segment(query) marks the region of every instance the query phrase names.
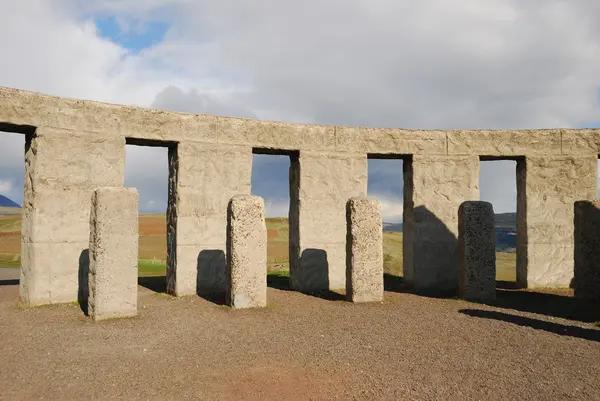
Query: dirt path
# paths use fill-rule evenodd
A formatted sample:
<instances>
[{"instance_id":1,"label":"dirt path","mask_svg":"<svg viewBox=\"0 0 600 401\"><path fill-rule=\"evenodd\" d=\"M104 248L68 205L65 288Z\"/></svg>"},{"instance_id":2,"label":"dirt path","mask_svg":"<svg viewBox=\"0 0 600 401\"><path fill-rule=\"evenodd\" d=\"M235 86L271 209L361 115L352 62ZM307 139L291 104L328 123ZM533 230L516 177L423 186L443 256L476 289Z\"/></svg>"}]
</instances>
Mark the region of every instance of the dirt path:
<instances>
[{"instance_id":1,"label":"dirt path","mask_svg":"<svg viewBox=\"0 0 600 401\"><path fill-rule=\"evenodd\" d=\"M573 305L573 299L552 295L528 294L506 291L500 293L499 308L449 299L438 299L403 293L386 293L385 303L358 305L269 288L269 307L262 310L233 311L198 297L173 298L139 287L140 315L136 318L94 324L74 304L23 309L17 305L17 285L0 285L0 337L3 341L0 356L0 399L125 399L281 400L296 399L487 399L600 399L600 330L591 323L600 313L600 304Z\"/></svg>"}]
</instances>

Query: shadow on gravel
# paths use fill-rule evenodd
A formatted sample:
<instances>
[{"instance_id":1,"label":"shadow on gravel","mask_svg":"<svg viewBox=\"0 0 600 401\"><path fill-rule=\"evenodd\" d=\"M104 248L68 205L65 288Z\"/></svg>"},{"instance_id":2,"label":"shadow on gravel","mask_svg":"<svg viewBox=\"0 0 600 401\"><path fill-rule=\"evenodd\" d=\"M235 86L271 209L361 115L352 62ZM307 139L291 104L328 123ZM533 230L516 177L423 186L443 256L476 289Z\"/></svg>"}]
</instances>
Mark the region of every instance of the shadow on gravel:
<instances>
[{"instance_id":1,"label":"shadow on gravel","mask_svg":"<svg viewBox=\"0 0 600 401\"><path fill-rule=\"evenodd\" d=\"M524 288L517 283L518 282L511 281L496 281L496 288L503 289L519 289Z\"/></svg>"},{"instance_id":2,"label":"shadow on gravel","mask_svg":"<svg viewBox=\"0 0 600 401\"><path fill-rule=\"evenodd\" d=\"M497 297L495 301L487 302L487 304L503 308L533 313L588 323L593 322L600 321L600 302L592 300L585 300L567 296L522 290L513 290L497 289L496 293Z\"/></svg>"},{"instance_id":3,"label":"shadow on gravel","mask_svg":"<svg viewBox=\"0 0 600 401\"><path fill-rule=\"evenodd\" d=\"M290 281L289 277L276 274L267 274L267 287L273 288L284 291L291 291L300 292L307 295L327 300L333 301L337 301L346 300L344 295L330 290L326 290L310 292L306 292L296 291L290 288Z\"/></svg>"},{"instance_id":4,"label":"shadow on gravel","mask_svg":"<svg viewBox=\"0 0 600 401\"><path fill-rule=\"evenodd\" d=\"M166 276L149 276L147 277L138 277L138 285L143 287L151 291L158 293L167 293L166 282ZM218 305L225 305L226 298L226 293L211 293L204 292L200 293L197 293L198 296L210 302L214 303Z\"/></svg>"},{"instance_id":5,"label":"shadow on gravel","mask_svg":"<svg viewBox=\"0 0 600 401\"><path fill-rule=\"evenodd\" d=\"M457 298L457 292L454 290L443 291L425 290L416 290L406 283L402 277L384 273L384 290L388 292L411 294L422 297L440 299Z\"/></svg>"},{"instance_id":6,"label":"shadow on gravel","mask_svg":"<svg viewBox=\"0 0 600 401\"><path fill-rule=\"evenodd\" d=\"M148 277L138 277L138 285L146 288L157 293L166 293L166 276L150 276Z\"/></svg>"},{"instance_id":7,"label":"shadow on gravel","mask_svg":"<svg viewBox=\"0 0 600 401\"><path fill-rule=\"evenodd\" d=\"M567 336L580 338L591 341L600 342L600 330L590 329L550 322L500 312L474 309L462 309L458 312L468 316L489 319L498 320L522 326L545 331L563 336Z\"/></svg>"},{"instance_id":8,"label":"shadow on gravel","mask_svg":"<svg viewBox=\"0 0 600 401\"><path fill-rule=\"evenodd\" d=\"M217 305L225 305L227 304L226 293L222 292L209 292L205 293L197 293L197 295L205 300L213 303Z\"/></svg>"},{"instance_id":9,"label":"shadow on gravel","mask_svg":"<svg viewBox=\"0 0 600 401\"><path fill-rule=\"evenodd\" d=\"M402 277L393 275L384 272L384 289L385 291L402 293L400 292L408 292L408 288Z\"/></svg>"}]
</instances>

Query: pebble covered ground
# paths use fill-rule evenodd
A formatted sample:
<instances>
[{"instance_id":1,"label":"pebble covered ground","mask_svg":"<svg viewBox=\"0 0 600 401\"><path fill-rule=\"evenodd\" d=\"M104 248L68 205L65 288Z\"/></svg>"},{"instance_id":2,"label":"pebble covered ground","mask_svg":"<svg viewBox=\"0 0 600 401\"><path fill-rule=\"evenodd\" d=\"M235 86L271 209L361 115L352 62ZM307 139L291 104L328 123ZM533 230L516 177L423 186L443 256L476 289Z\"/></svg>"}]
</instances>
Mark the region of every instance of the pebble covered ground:
<instances>
[{"instance_id":1,"label":"pebble covered ground","mask_svg":"<svg viewBox=\"0 0 600 401\"><path fill-rule=\"evenodd\" d=\"M580 303L568 296L507 290L498 290L499 299L494 306L471 303L451 298L436 298L401 292L386 292L384 303L349 304L335 294L310 295L274 288L268 290L268 307L260 310L234 310L197 296L175 298L150 290L158 285L146 279L139 288L139 317L95 323L85 316L77 304L24 308L18 304L18 287L14 280L0 280L0 337L2 342L0 356L0 400L60 399L191 399L214 400L405 399L484 400L573 399L600 399L600 329L593 323L600 319L600 303Z\"/></svg>"}]
</instances>

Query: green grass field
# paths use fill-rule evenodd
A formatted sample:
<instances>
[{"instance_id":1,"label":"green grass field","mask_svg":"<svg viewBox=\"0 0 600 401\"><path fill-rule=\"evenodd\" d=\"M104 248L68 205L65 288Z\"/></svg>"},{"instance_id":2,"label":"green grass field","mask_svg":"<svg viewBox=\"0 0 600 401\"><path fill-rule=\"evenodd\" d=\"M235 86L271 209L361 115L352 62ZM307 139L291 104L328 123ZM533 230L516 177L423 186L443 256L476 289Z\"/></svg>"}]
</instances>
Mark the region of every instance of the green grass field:
<instances>
[{"instance_id":1,"label":"green grass field","mask_svg":"<svg viewBox=\"0 0 600 401\"><path fill-rule=\"evenodd\" d=\"M166 256L166 221L164 215L156 214L145 214L140 216L140 223L139 260L138 264L140 276L160 276L165 274ZM268 270L273 274L284 276L289 275L289 250L288 246L289 230L287 219L283 218L269 218L267 222L267 228L268 242L267 246L268 258ZM10 216L0 216L0 267L18 268L20 264L20 214ZM384 262L384 273L396 276L403 276L402 266L403 253L402 248L402 233L392 232L384 232L383 236ZM497 280L516 281L516 253L497 252Z\"/></svg>"}]
</instances>

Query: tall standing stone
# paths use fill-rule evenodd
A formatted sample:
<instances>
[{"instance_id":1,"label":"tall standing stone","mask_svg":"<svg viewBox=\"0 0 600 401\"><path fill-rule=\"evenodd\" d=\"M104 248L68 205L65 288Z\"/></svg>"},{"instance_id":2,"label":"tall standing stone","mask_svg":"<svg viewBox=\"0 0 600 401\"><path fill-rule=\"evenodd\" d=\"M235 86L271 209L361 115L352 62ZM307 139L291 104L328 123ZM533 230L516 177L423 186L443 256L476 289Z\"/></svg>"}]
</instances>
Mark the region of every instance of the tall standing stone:
<instances>
[{"instance_id":1,"label":"tall standing stone","mask_svg":"<svg viewBox=\"0 0 600 401\"><path fill-rule=\"evenodd\" d=\"M492 204L488 202L478 201L467 201L460 205L458 214L459 224L459 276L458 280L459 296L464 299L482 301L496 299L496 284L495 280L496 272L495 239L495 219Z\"/></svg>"},{"instance_id":2,"label":"tall standing stone","mask_svg":"<svg viewBox=\"0 0 600 401\"><path fill-rule=\"evenodd\" d=\"M600 299L600 200L594 201L579 201L575 203L575 231L574 235L575 239L574 262L574 294L576 298Z\"/></svg>"},{"instance_id":3,"label":"tall standing stone","mask_svg":"<svg viewBox=\"0 0 600 401\"><path fill-rule=\"evenodd\" d=\"M189 141L180 141L175 152L170 153L169 218L168 236L169 240L169 256L167 270L167 293L178 296L197 294L223 294L226 290L226 244L227 210L231 197L237 194L250 194L252 163L252 147L229 144L220 145Z\"/></svg>"},{"instance_id":4,"label":"tall standing stone","mask_svg":"<svg viewBox=\"0 0 600 401\"><path fill-rule=\"evenodd\" d=\"M458 220L457 209L466 199L479 199L479 158L475 156L413 155L412 159L404 163L404 233L403 242L404 260L403 269L404 279L417 291L455 293L457 289L458 259Z\"/></svg>"},{"instance_id":5,"label":"tall standing stone","mask_svg":"<svg viewBox=\"0 0 600 401\"><path fill-rule=\"evenodd\" d=\"M125 151L125 138L111 133L89 133L71 129L62 129L43 126L36 128L35 133L27 138L21 239L22 263L20 282L20 298L25 304L32 305L50 304L77 301L82 283L80 272L88 270L87 254L90 232L90 201L95 188L123 186Z\"/></svg>"},{"instance_id":6,"label":"tall standing stone","mask_svg":"<svg viewBox=\"0 0 600 401\"><path fill-rule=\"evenodd\" d=\"M518 217L517 228L517 281L520 286L529 288L544 287L569 287L574 276L574 203L579 200L592 199L596 198L598 153L589 156L582 150L583 155L572 156L562 155L526 157L517 163L517 213Z\"/></svg>"},{"instance_id":7,"label":"tall standing stone","mask_svg":"<svg viewBox=\"0 0 600 401\"><path fill-rule=\"evenodd\" d=\"M384 288L383 277L383 237L382 228L381 209L379 201L365 197L353 197L347 203L347 248L346 295L347 300L353 302L363 302L382 301Z\"/></svg>"},{"instance_id":8,"label":"tall standing stone","mask_svg":"<svg viewBox=\"0 0 600 401\"><path fill-rule=\"evenodd\" d=\"M96 188L92 200L89 251L90 255L88 313L95 320L133 316L137 315L138 237L138 194L136 189L118 188Z\"/></svg>"},{"instance_id":9,"label":"tall standing stone","mask_svg":"<svg viewBox=\"0 0 600 401\"><path fill-rule=\"evenodd\" d=\"M261 197L246 195L233 196L229 203L228 212L227 239L227 303L233 308L243 308L266 307L266 290L267 284L266 280L267 260L267 233L264 215L264 202Z\"/></svg>"},{"instance_id":10,"label":"tall standing stone","mask_svg":"<svg viewBox=\"0 0 600 401\"><path fill-rule=\"evenodd\" d=\"M336 290L345 288L346 221L345 212L347 200L352 197L367 195L367 155L352 153L330 153L318 151L300 151L299 156L292 160L290 179L290 285L295 290L309 292L323 290Z\"/></svg>"}]
</instances>

